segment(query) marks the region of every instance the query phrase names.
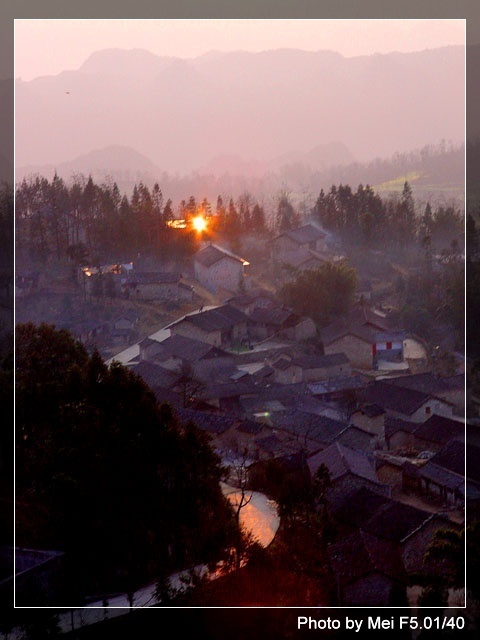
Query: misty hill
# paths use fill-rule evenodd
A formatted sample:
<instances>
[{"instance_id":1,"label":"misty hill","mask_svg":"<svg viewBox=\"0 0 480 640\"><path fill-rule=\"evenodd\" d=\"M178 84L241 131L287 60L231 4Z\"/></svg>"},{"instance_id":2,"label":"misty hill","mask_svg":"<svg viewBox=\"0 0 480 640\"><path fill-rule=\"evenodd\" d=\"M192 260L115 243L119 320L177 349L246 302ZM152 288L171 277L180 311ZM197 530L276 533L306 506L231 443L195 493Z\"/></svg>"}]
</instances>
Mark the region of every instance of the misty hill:
<instances>
[{"instance_id":1,"label":"misty hill","mask_svg":"<svg viewBox=\"0 0 480 640\"><path fill-rule=\"evenodd\" d=\"M18 168L16 172L17 183L36 175L52 179L55 172L68 183L82 175L86 178L89 174L98 184L114 179L122 193L131 194L134 185L141 181L151 188L155 182L159 183L165 197L170 198L176 203L193 195L199 198L207 197L211 202L215 202L218 195L236 198L246 191L266 204L282 190L287 189L296 203L302 202L311 207L322 188L327 192L333 185L348 184L354 189L360 184L372 186L377 193L384 195L402 191L405 180L410 183L416 200L420 202L430 201L432 205L454 202L461 204L464 200L465 149L463 145L453 146L442 143L386 158L379 158L365 163L353 162L335 165L316 170L303 163L301 157L297 163L281 164L285 158L278 159L279 169L273 170L248 163L239 156L226 154L218 157L201 170L180 176L162 171L149 159L135 150L127 147L113 146L97 150L66 163ZM467 145L468 166L478 166L478 145ZM261 170L266 171L260 178L254 174Z\"/></svg>"},{"instance_id":2,"label":"misty hill","mask_svg":"<svg viewBox=\"0 0 480 640\"><path fill-rule=\"evenodd\" d=\"M82 175L86 177L91 175L95 182L101 182L107 179L111 179L122 185L125 192L137 182L152 183L159 179L160 169L148 158L134 149L119 145L112 145L101 149L97 149L66 162L46 165L33 165L17 168L16 173L16 181L18 182L32 175L40 175L50 179L56 173L67 181L76 176Z\"/></svg>"},{"instance_id":3,"label":"misty hill","mask_svg":"<svg viewBox=\"0 0 480 640\"><path fill-rule=\"evenodd\" d=\"M464 133L464 51L462 47L447 47L406 54L397 53L347 58L332 52L321 51L313 53L295 50L277 50L258 53L235 52L206 55L190 60L160 57L141 50L107 50L94 53L80 68L26 82L16 80L16 167L54 165L112 145L130 147L148 158L162 171L186 173L206 166L221 155L235 155L245 162L263 167L278 157L297 154L310 168L319 169L316 158L307 156L315 149L326 149L334 140L346 148L350 157L362 162L437 143L442 139L460 142ZM336 157L324 162L339 164Z\"/></svg>"}]
</instances>

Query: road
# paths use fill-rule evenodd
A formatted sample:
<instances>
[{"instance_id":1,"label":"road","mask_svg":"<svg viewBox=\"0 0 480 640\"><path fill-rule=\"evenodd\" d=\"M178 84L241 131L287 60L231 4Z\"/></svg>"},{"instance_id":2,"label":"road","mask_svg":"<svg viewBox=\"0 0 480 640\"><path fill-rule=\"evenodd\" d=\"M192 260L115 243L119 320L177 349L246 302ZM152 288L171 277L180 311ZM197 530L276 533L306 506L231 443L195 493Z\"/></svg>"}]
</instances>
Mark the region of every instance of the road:
<instances>
[{"instance_id":1,"label":"road","mask_svg":"<svg viewBox=\"0 0 480 640\"><path fill-rule=\"evenodd\" d=\"M274 538L280 522L275 503L260 492L248 492L248 498L251 494L251 501L240 511L240 521L259 543L266 548ZM59 615L59 625L62 632L66 633L76 629L108 619L124 615L130 611L130 604L126 594L119 594L109 598L107 602L101 601L93 602L89 605L81 609L67 609ZM155 595L156 584L152 583L140 589L133 594L133 609L154 606L157 602ZM183 588L182 578L188 578L189 571L174 573L169 580L172 589ZM238 490L229 485L222 483L222 491L234 505L238 494ZM207 572L206 566L198 566L193 569L200 575ZM8 637L14 640L17 636L15 631ZM19 630L18 640L23 637ZM216 574L211 574L212 580Z\"/></svg>"}]
</instances>

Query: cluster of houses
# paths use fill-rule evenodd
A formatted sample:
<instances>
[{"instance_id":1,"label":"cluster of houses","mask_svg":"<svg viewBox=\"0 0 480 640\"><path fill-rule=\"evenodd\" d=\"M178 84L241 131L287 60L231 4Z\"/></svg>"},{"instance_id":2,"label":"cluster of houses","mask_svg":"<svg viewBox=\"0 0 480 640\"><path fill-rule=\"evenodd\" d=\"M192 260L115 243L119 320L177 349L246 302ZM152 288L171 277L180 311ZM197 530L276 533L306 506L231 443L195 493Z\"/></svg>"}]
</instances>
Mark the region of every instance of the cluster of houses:
<instances>
[{"instance_id":1,"label":"cluster of houses","mask_svg":"<svg viewBox=\"0 0 480 640\"><path fill-rule=\"evenodd\" d=\"M416 574L446 572L452 567L428 565L424 551L438 528L462 528L465 507L475 510L480 496L480 473L474 464L465 467L465 460L474 460L480 453L480 439L466 438L464 373L442 378L429 371L424 360L419 374L407 354L407 336L369 303L369 282L353 310L318 333L315 323L279 303L267 290L255 289L248 278L249 261L210 243L192 257L195 281L224 300L221 304L201 307L171 322L159 338L148 337L139 342L139 353L126 364L147 382L161 402L170 402L182 419L191 420L212 436L212 444L227 464L238 451L248 452L248 466L252 470L275 460L296 464L313 475L322 464L328 468L332 482L327 494L328 510L335 523L335 538L329 546L329 559L339 606L386 606L396 602ZM325 233L312 224L280 234L272 244L271 261L288 276L292 269L313 268L332 258ZM114 275L123 293L137 300L195 300L193 288L185 283L181 273L150 273L120 268ZM109 330L119 339L130 343L135 333L135 313L116 318Z\"/></svg>"},{"instance_id":2,"label":"cluster of houses","mask_svg":"<svg viewBox=\"0 0 480 640\"><path fill-rule=\"evenodd\" d=\"M411 373L403 352L404 335L388 328L385 317L362 303L338 324L327 328L321 336L322 349L313 323L279 304L267 292L259 290L236 295L219 305L200 309L176 320L166 327L170 335L162 340L147 338L139 343L139 355L127 365L143 377L161 401L173 405L181 418L191 420L212 436L212 444L227 464L238 452L247 452L251 472L273 460L294 462L307 467L312 475L323 463L329 470L332 482L328 492L329 510L335 520L337 536L328 549L339 604L351 606L388 605L406 588L412 575L449 569L425 565L425 552L434 532L443 527L461 529L467 500L466 483L471 508L475 509L480 490L480 475L473 466L465 478L464 457L480 454L480 443L465 442L464 399L465 380L462 373L443 379L431 372Z\"/></svg>"}]
</instances>

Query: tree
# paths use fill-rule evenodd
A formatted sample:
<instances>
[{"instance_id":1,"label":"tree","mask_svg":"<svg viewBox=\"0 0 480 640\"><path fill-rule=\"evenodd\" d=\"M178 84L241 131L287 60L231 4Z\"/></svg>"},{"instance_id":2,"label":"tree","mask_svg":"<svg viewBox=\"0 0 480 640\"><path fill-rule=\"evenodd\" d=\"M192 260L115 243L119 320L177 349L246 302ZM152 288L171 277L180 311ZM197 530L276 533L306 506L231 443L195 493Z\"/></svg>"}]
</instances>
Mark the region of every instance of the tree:
<instances>
[{"instance_id":1,"label":"tree","mask_svg":"<svg viewBox=\"0 0 480 640\"><path fill-rule=\"evenodd\" d=\"M168 405L159 405L153 393L140 377L118 363L107 365L96 351L91 355L65 331L46 325L17 325L16 388L18 437L16 444L17 542L23 546L66 550L75 580L65 585L64 597L81 597L82 593L121 590L131 593L143 583L177 569L219 559L235 538L235 517L220 488L223 470L207 434L192 424L182 424Z\"/></svg>"},{"instance_id":2,"label":"tree","mask_svg":"<svg viewBox=\"0 0 480 640\"><path fill-rule=\"evenodd\" d=\"M279 194L276 213L276 227L278 232L281 232L293 229L298 226L299 222L300 222L299 217L294 208L290 200L288 192L284 191Z\"/></svg>"},{"instance_id":3,"label":"tree","mask_svg":"<svg viewBox=\"0 0 480 640\"><path fill-rule=\"evenodd\" d=\"M344 260L338 263L327 262L317 269L300 272L293 281L285 284L281 289L279 293L280 298L297 313L311 318L320 324L326 324L334 317L346 312L352 304L357 281L356 271Z\"/></svg>"}]
</instances>

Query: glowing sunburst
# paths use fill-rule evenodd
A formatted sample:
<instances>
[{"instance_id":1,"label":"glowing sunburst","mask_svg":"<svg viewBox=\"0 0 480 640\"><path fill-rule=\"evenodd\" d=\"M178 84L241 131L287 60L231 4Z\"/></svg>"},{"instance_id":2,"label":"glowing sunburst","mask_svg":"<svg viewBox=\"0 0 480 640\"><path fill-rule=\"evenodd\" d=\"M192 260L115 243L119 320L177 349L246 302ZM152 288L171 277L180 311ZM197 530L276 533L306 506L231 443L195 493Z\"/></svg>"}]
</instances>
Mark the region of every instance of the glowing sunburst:
<instances>
[{"instance_id":1,"label":"glowing sunburst","mask_svg":"<svg viewBox=\"0 0 480 640\"><path fill-rule=\"evenodd\" d=\"M207 223L204 217L202 216L196 216L196 217L192 219L192 225L195 230L199 233L205 231L207 227Z\"/></svg>"}]
</instances>

